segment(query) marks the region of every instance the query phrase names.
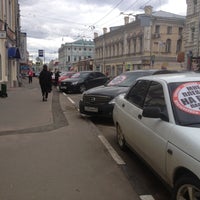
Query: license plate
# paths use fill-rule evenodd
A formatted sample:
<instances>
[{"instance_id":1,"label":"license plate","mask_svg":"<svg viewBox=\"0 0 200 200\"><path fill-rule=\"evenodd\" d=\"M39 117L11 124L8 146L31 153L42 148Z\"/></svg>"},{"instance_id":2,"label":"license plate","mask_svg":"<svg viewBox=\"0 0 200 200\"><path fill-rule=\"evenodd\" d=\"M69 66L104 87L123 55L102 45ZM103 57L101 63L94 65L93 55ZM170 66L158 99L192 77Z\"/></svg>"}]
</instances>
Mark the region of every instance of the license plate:
<instances>
[{"instance_id":1,"label":"license plate","mask_svg":"<svg viewBox=\"0 0 200 200\"><path fill-rule=\"evenodd\" d=\"M65 86L60 86L61 89L67 89L67 87Z\"/></svg>"},{"instance_id":2,"label":"license plate","mask_svg":"<svg viewBox=\"0 0 200 200\"><path fill-rule=\"evenodd\" d=\"M97 107L93 107L85 106L84 109L85 111L92 112L98 112L98 108Z\"/></svg>"}]
</instances>

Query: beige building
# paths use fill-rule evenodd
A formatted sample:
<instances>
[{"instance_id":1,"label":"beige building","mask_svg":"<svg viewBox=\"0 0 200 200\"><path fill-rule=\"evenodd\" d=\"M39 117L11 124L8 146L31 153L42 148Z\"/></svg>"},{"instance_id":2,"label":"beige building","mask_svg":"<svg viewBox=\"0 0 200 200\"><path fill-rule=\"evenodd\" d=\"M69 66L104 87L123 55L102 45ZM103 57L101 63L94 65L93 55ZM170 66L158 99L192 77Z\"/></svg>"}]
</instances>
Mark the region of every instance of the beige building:
<instances>
[{"instance_id":1,"label":"beige building","mask_svg":"<svg viewBox=\"0 0 200 200\"><path fill-rule=\"evenodd\" d=\"M192 57L196 58L194 63L193 63L195 66L195 63L200 63L200 1L198 0L187 0L187 15L186 19L185 36L185 49L187 61L187 66L189 70L192 68L192 62L191 57Z\"/></svg>"},{"instance_id":2,"label":"beige building","mask_svg":"<svg viewBox=\"0 0 200 200\"><path fill-rule=\"evenodd\" d=\"M123 26L115 27L111 27L109 33L105 27L103 34L104 35L98 36L96 32L94 36L95 48L95 68L111 76L115 76L126 70L152 68L158 68L179 69L181 65L177 61L177 57L178 53L184 51L183 34L184 30L185 16L182 16L162 11L152 12L152 6L146 6L143 14L136 15L134 21L129 22L129 17L125 15L125 23Z\"/></svg>"},{"instance_id":3,"label":"beige building","mask_svg":"<svg viewBox=\"0 0 200 200\"><path fill-rule=\"evenodd\" d=\"M17 77L19 66L19 60L20 56L19 45L20 32L19 27L19 7L18 0L1 0L0 3L0 83L4 83L12 87L16 86L18 81L17 82Z\"/></svg>"}]
</instances>

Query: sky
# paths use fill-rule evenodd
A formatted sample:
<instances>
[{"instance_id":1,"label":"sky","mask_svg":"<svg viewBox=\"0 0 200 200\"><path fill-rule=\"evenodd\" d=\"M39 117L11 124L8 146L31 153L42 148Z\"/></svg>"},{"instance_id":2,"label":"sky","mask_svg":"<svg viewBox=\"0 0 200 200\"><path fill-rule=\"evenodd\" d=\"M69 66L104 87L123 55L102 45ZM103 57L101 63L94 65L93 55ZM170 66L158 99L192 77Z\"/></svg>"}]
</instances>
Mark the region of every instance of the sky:
<instances>
[{"instance_id":1,"label":"sky","mask_svg":"<svg viewBox=\"0 0 200 200\"><path fill-rule=\"evenodd\" d=\"M40 49L44 50L45 61L48 62L58 58L58 50L61 46L63 44L67 42L72 42L80 39L93 40L95 32L102 36L104 26L109 29L109 27L124 25L124 16L130 14L130 20L134 20L132 15L143 13L144 6L149 5L153 6L153 11L161 10L177 14L186 16L186 0L108 0L104 1L100 0L50 0L19 0L20 7L21 31L27 33L27 49L30 56L30 60L35 60L38 55L38 50Z\"/></svg>"}]
</instances>

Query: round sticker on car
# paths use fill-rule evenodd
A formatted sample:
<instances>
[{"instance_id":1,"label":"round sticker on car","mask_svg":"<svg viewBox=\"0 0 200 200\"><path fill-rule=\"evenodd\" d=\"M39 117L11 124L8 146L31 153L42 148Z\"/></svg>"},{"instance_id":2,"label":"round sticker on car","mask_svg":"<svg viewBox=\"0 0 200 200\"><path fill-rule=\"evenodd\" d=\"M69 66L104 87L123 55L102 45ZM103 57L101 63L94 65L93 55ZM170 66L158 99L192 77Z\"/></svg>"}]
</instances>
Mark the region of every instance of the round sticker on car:
<instances>
[{"instance_id":1,"label":"round sticker on car","mask_svg":"<svg viewBox=\"0 0 200 200\"><path fill-rule=\"evenodd\" d=\"M126 78L126 76L124 75L120 75L122 76L119 76L113 79L108 85L110 86L119 84L125 80Z\"/></svg>"},{"instance_id":2,"label":"round sticker on car","mask_svg":"<svg viewBox=\"0 0 200 200\"><path fill-rule=\"evenodd\" d=\"M191 82L180 85L173 94L173 101L176 106L183 111L188 113L193 114L200 115L200 82Z\"/></svg>"}]
</instances>

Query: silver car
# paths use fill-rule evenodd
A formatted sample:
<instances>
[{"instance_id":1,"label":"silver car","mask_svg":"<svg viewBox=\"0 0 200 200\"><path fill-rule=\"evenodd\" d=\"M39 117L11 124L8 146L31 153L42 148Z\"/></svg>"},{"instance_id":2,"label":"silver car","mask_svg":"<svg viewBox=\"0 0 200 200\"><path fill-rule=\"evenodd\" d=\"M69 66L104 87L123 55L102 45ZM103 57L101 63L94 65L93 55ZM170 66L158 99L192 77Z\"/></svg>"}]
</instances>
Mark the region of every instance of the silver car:
<instances>
[{"instance_id":1,"label":"silver car","mask_svg":"<svg viewBox=\"0 0 200 200\"><path fill-rule=\"evenodd\" d=\"M132 86L126 94L117 97L113 112L113 118L116 128L117 140L121 149L124 149L128 146L138 154L173 190L172 197L173 200L200 200L200 74L196 73L185 73L183 74L157 75L144 77L137 80L136 84Z\"/></svg>"}]
</instances>

